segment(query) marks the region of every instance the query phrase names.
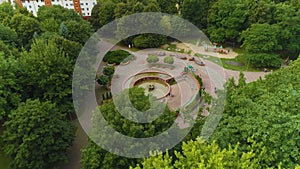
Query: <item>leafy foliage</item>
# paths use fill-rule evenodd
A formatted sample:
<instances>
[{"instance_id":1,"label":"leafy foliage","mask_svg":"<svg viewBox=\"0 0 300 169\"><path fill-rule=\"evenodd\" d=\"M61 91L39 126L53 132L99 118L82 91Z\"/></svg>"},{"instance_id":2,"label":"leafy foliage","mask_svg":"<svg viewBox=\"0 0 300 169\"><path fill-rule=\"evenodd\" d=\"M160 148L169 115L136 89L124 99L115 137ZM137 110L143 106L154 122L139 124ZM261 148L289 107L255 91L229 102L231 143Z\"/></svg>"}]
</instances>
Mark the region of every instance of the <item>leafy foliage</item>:
<instances>
[{"instance_id":1,"label":"leafy foliage","mask_svg":"<svg viewBox=\"0 0 300 169\"><path fill-rule=\"evenodd\" d=\"M254 67L261 68L267 67L272 68L280 68L281 66L281 58L280 60L279 55L275 54L262 53L258 53L256 54L247 54L248 60L249 58L249 63L251 63Z\"/></svg>"},{"instance_id":2,"label":"leafy foliage","mask_svg":"<svg viewBox=\"0 0 300 169\"><path fill-rule=\"evenodd\" d=\"M50 100L54 102L60 108L61 112L68 113L74 113L71 94L72 88L71 89L72 81L73 61L63 52L59 45L52 40L47 41L45 40L37 40L32 46L30 52L23 52L21 57L18 59L19 67L21 68L19 74L19 84L23 86L23 99L34 98L38 98L42 100Z\"/></svg>"},{"instance_id":3,"label":"leafy foliage","mask_svg":"<svg viewBox=\"0 0 300 169\"><path fill-rule=\"evenodd\" d=\"M17 83L17 78L15 74L18 69L16 60L12 58L5 58L3 53L0 53L0 120L1 122L3 118L7 118L8 115L10 110L14 109L21 100L19 99L21 99L19 94L15 92L19 90L21 86L20 87Z\"/></svg>"},{"instance_id":4,"label":"leafy foliage","mask_svg":"<svg viewBox=\"0 0 300 169\"><path fill-rule=\"evenodd\" d=\"M99 85L101 85L106 86L109 82L109 80L107 76L103 75L102 75L98 77L97 76L96 80Z\"/></svg>"},{"instance_id":5,"label":"leafy foliage","mask_svg":"<svg viewBox=\"0 0 300 169\"><path fill-rule=\"evenodd\" d=\"M56 168L60 162L66 162L66 157L65 153L67 149L73 141L74 133L72 126L59 111L56 106L48 101L43 103L38 100L28 100L24 103L21 103L18 108L10 113L8 119L4 124L6 128L1 137L2 141L7 146L3 147L5 152L12 157L11 168L15 169L24 168L38 169L45 168Z\"/></svg>"},{"instance_id":6,"label":"leafy foliage","mask_svg":"<svg viewBox=\"0 0 300 169\"><path fill-rule=\"evenodd\" d=\"M18 36L16 32L14 30L7 26L5 26L0 23L0 40L4 42L4 43L8 45L15 46L18 44Z\"/></svg>"},{"instance_id":7,"label":"leafy foliage","mask_svg":"<svg viewBox=\"0 0 300 169\"><path fill-rule=\"evenodd\" d=\"M152 48L159 47L166 43L166 37L162 35L150 34L146 34L144 35L140 35L136 37L133 40L133 44L134 42L135 47L140 48Z\"/></svg>"},{"instance_id":8,"label":"leafy foliage","mask_svg":"<svg viewBox=\"0 0 300 169\"><path fill-rule=\"evenodd\" d=\"M163 63L172 64L174 63L174 58L170 56L166 56L168 57L165 57L163 61L165 62Z\"/></svg>"},{"instance_id":9,"label":"leafy foliage","mask_svg":"<svg viewBox=\"0 0 300 169\"><path fill-rule=\"evenodd\" d=\"M207 27L208 12L210 4L210 1L208 0L184 0L182 5L181 8L181 14L184 19L186 19L195 25L201 30L206 29Z\"/></svg>"},{"instance_id":10,"label":"leafy foliage","mask_svg":"<svg viewBox=\"0 0 300 169\"><path fill-rule=\"evenodd\" d=\"M233 149L230 145L228 149L222 149L218 146L216 142L209 143L202 141L199 137L194 141L192 140L182 144L182 152L175 152L176 158L172 158L168 153L164 154L160 154L154 157L151 157L144 160L141 165L137 165L134 169L143 169L141 168L150 169L155 169L164 168L168 169L193 168L204 168L221 169L240 168L249 169L247 168L255 169L260 168L259 164L259 160L253 152L253 150L244 152L241 156L238 149L239 147L237 144ZM132 169L134 167L129 167Z\"/></svg>"},{"instance_id":11,"label":"leafy foliage","mask_svg":"<svg viewBox=\"0 0 300 169\"><path fill-rule=\"evenodd\" d=\"M131 137L139 138L150 137L158 134L169 128L169 126L173 123L175 116L167 107L158 119L150 123L135 123L128 119L123 117L121 114L116 108L113 101L107 101L99 107L100 112L95 112L93 115L93 126L92 133L93 137L103 137L111 140L112 146L116 140L115 135L97 135L97 130L106 130L99 118L101 111L101 113L109 124L117 131ZM98 146L90 140L88 145L82 149L82 153L83 152L81 161L83 169L110 168L127 168L131 165L134 165L141 160L139 159L134 159L118 156L104 150ZM148 109L149 105L149 96L144 96L144 89L140 88L133 88L129 90L130 101L131 100L134 106L126 105L128 103L123 99L126 99L126 91L120 95L116 96L115 100L119 106L125 106L119 110L125 113L132 113L136 111L135 108L144 111ZM132 147L122 147L122 152L133 147L139 146L141 145L132 145ZM157 106L154 107L159 107L162 103L156 102ZM143 112L147 114L149 112Z\"/></svg>"},{"instance_id":12,"label":"leafy foliage","mask_svg":"<svg viewBox=\"0 0 300 169\"><path fill-rule=\"evenodd\" d=\"M262 53L271 52L280 49L280 47L277 40L277 35L279 31L279 27L275 25L263 24L253 24L252 26L245 31L242 32L241 38L243 38L244 39L242 47L244 47L247 53Z\"/></svg>"},{"instance_id":13,"label":"leafy foliage","mask_svg":"<svg viewBox=\"0 0 300 169\"><path fill-rule=\"evenodd\" d=\"M106 53L103 59L104 62L108 62L110 64L115 64L119 65L125 58L129 57L130 53L126 51L122 50L117 50L113 51L110 51Z\"/></svg>"},{"instance_id":14,"label":"leafy foliage","mask_svg":"<svg viewBox=\"0 0 300 169\"><path fill-rule=\"evenodd\" d=\"M21 45L27 47L25 48L29 48L30 42L34 35L34 33L39 33L40 31L39 22L34 18L20 14L16 14L11 18L10 27L14 28L20 40Z\"/></svg>"},{"instance_id":15,"label":"leafy foliage","mask_svg":"<svg viewBox=\"0 0 300 169\"><path fill-rule=\"evenodd\" d=\"M103 68L103 74L107 76L111 79L115 71L115 67L113 66L107 66Z\"/></svg>"},{"instance_id":16,"label":"leafy foliage","mask_svg":"<svg viewBox=\"0 0 300 169\"><path fill-rule=\"evenodd\" d=\"M159 58L157 56L153 55L149 55L146 60L147 60L148 63L155 63L159 61Z\"/></svg>"},{"instance_id":17,"label":"leafy foliage","mask_svg":"<svg viewBox=\"0 0 300 169\"><path fill-rule=\"evenodd\" d=\"M234 83L227 83L227 103L225 108L225 112L219 126L211 139L216 141L223 148L228 146L228 144L233 144L237 142L241 143L240 147L245 150L248 149L249 144L248 137L253 137L253 141L260 142L265 146L265 150L268 154L261 157L261 165L263 168L275 166L281 163L283 168L290 168L299 163L299 141L300 137L299 118L299 105L295 104L299 98L299 94L300 88L299 83L300 79L297 73L300 71L300 63L298 59L297 61L287 68L279 70L270 75L268 75L264 81L260 80L246 85L234 85ZM254 153L261 151L262 150L255 150Z\"/></svg>"}]
</instances>

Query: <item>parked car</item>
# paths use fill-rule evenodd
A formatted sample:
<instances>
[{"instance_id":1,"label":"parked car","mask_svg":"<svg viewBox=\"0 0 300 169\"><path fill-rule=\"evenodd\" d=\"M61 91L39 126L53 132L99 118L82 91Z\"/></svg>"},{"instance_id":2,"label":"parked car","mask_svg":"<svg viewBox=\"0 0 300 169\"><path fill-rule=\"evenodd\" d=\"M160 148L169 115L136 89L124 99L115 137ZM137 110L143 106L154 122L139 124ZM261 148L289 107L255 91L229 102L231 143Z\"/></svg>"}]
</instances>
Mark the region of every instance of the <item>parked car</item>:
<instances>
[{"instance_id":1,"label":"parked car","mask_svg":"<svg viewBox=\"0 0 300 169\"><path fill-rule=\"evenodd\" d=\"M196 58L192 57L187 60L191 61L195 61L195 59Z\"/></svg>"},{"instance_id":2,"label":"parked car","mask_svg":"<svg viewBox=\"0 0 300 169\"><path fill-rule=\"evenodd\" d=\"M205 66L204 62L199 60L196 60L195 62L196 64L201 66Z\"/></svg>"},{"instance_id":3,"label":"parked car","mask_svg":"<svg viewBox=\"0 0 300 169\"><path fill-rule=\"evenodd\" d=\"M186 60L187 58L187 57L180 55L175 56L179 59Z\"/></svg>"}]
</instances>

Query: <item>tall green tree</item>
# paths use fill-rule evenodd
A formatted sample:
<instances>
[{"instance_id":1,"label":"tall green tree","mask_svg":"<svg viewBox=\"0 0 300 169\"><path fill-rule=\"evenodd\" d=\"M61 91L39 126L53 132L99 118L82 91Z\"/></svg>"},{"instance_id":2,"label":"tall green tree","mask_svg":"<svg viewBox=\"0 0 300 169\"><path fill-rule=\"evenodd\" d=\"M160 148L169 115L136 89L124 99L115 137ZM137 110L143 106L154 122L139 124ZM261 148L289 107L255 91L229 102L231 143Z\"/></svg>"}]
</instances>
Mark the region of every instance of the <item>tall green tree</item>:
<instances>
[{"instance_id":1,"label":"tall green tree","mask_svg":"<svg viewBox=\"0 0 300 169\"><path fill-rule=\"evenodd\" d=\"M4 42L4 43L8 45L15 46L18 44L18 36L16 32L14 30L7 26L5 26L0 23L0 40Z\"/></svg>"},{"instance_id":2,"label":"tall green tree","mask_svg":"<svg viewBox=\"0 0 300 169\"><path fill-rule=\"evenodd\" d=\"M92 10L90 18L87 20L90 22L93 27L95 31L97 30L101 27L99 21L99 14L101 5L102 4L98 3L95 5L94 6Z\"/></svg>"},{"instance_id":3,"label":"tall green tree","mask_svg":"<svg viewBox=\"0 0 300 169\"><path fill-rule=\"evenodd\" d=\"M242 47L244 47L247 53L262 53L273 52L281 48L279 44L277 39L277 35L280 31L278 26L276 25L271 25L266 23L264 24L255 24L251 25L251 27L246 30L242 32L241 38L243 39L243 43Z\"/></svg>"},{"instance_id":4,"label":"tall green tree","mask_svg":"<svg viewBox=\"0 0 300 169\"><path fill-rule=\"evenodd\" d=\"M87 40L89 39L93 32L93 29L89 22L83 20L79 21L76 21L73 20L69 21L63 22L67 31L66 32L66 33L61 36L64 36L66 39L77 42L83 45L84 45Z\"/></svg>"},{"instance_id":5,"label":"tall green tree","mask_svg":"<svg viewBox=\"0 0 300 169\"><path fill-rule=\"evenodd\" d=\"M300 12L299 7L300 5L296 6L298 4L290 2L292 3L282 3L276 4L276 8L274 12L274 19L279 27L280 31L279 31L277 36L278 38L278 42L282 47L280 53L282 57L292 59L296 59L300 53L300 35L299 37L300 32L300 28L294 23L296 23L300 22Z\"/></svg>"},{"instance_id":6,"label":"tall green tree","mask_svg":"<svg viewBox=\"0 0 300 169\"><path fill-rule=\"evenodd\" d=\"M213 2L210 9L209 8L208 23L208 29L207 31L210 37L211 41L220 43L221 42L230 41L237 42L240 36L240 32L248 28L247 21L248 15L246 11L247 11L247 5L246 5L244 0L219 0L214 2Z\"/></svg>"},{"instance_id":7,"label":"tall green tree","mask_svg":"<svg viewBox=\"0 0 300 169\"><path fill-rule=\"evenodd\" d=\"M247 168L255 169L260 168L258 155L254 154L252 150L245 152L241 155L238 150L239 148L238 143L234 148L230 145L228 149L223 149L218 146L216 142L209 143L202 141L199 137L195 140L192 140L182 144L182 152L175 152L176 156L175 159L167 153L165 154L161 154L146 159L140 164L142 165L138 165L133 169L158 169L162 168L169 169L194 168L205 169L203 168L220 169L229 169L234 168L249 169ZM134 167L129 167L132 169Z\"/></svg>"},{"instance_id":8,"label":"tall green tree","mask_svg":"<svg viewBox=\"0 0 300 169\"><path fill-rule=\"evenodd\" d=\"M74 130L71 123L66 120L55 105L50 102L41 102L38 100L28 100L24 103L19 104L18 108L10 113L7 120L4 124L6 129L1 136L2 142L7 146L3 147L5 153L11 157L11 168L15 169L24 168L36 169L47 168L51 169L53 168L57 168L60 163L67 162L66 151L73 141L74 135Z\"/></svg>"},{"instance_id":9,"label":"tall green tree","mask_svg":"<svg viewBox=\"0 0 300 169\"><path fill-rule=\"evenodd\" d=\"M208 11L209 9L210 1L208 0L184 0L182 5L181 8L181 14L184 19L186 19L195 25L201 30L203 30L207 28Z\"/></svg>"},{"instance_id":10,"label":"tall green tree","mask_svg":"<svg viewBox=\"0 0 300 169\"><path fill-rule=\"evenodd\" d=\"M101 27L114 20L114 12L116 5L115 3L110 0L104 0L99 3L101 3L99 15L98 13L99 22L98 20L99 23L100 28Z\"/></svg>"},{"instance_id":11,"label":"tall green tree","mask_svg":"<svg viewBox=\"0 0 300 169\"><path fill-rule=\"evenodd\" d=\"M29 49L30 45L30 43L32 40L35 33L39 33L40 31L39 22L35 19L34 18L17 13L11 18L10 27L15 29L16 33L17 33L21 43L20 45L25 47L25 48Z\"/></svg>"},{"instance_id":12,"label":"tall green tree","mask_svg":"<svg viewBox=\"0 0 300 169\"><path fill-rule=\"evenodd\" d=\"M72 76L74 60L71 60L62 50L60 45L56 44L54 40L44 40L38 39L32 44L30 52L23 52L21 57L18 60L18 64L20 68L19 77L18 83L23 86L22 91L23 99L32 98L38 98L42 100L50 100L55 103L63 113L73 113L72 95Z\"/></svg>"},{"instance_id":13,"label":"tall green tree","mask_svg":"<svg viewBox=\"0 0 300 169\"><path fill-rule=\"evenodd\" d=\"M18 68L17 65L16 59L15 59L11 57L5 57L4 53L0 52L0 121L5 120L8 116L9 112L16 107L21 100L19 99L21 99L18 93L16 92L20 90L21 86L18 85L17 80L16 73Z\"/></svg>"},{"instance_id":14,"label":"tall green tree","mask_svg":"<svg viewBox=\"0 0 300 169\"><path fill-rule=\"evenodd\" d=\"M122 107L121 110L119 107L120 112L117 110L113 101L104 102L99 108L99 112L93 112L93 128L91 134L93 138L103 137L109 139L113 145L116 140L115 135L97 135L97 130L104 130L106 129L100 119L100 111L101 113L111 126L117 131L130 137L140 138L144 138L153 136L158 134L169 128L173 122L175 118L174 114L167 108L164 111L159 118L154 121L150 123L136 123L128 119L123 117L121 113L133 113L137 110L144 111L145 114L150 113L150 108L149 99L154 99L153 97L144 95L144 89L135 87L129 90L129 96L133 106L127 105L128 101L123 99L127 99L126 92L122 93L114 98L118 105ZM88 145L82 149L83 154L82 155L81 163L83 169L107 169L114 168L116 169L129 168L129 166L135 166L141 159L127 158L116 155L101 148L94 143L90 140ZM137 147L141 145L132 145L132 147L122 147L122 151L127 151L133 147ZM155 108L161 106L161 103L155 102Z\"/></svg>"},{"instance_id":15,"label":"tall green tree","mask_svg":"<svg viewBox=\"0 0 300 169\"><path fill-rule=\"evenodd\" d=\"M255 141L263 144L266 154L260 157L261 159L260 166L264 168L276 166L282 163L282 168L293 168L300 162L299 143L300 138L299 131L300 133L299 122L300 116L298 112L299 108L299 104L295 104L300 99L299 91L300 93L300 77L296 72L300 72L300 63L298 59L290 66L284 69L281 69L266 77L266 80L259 80L259 81L247 84L243 87L236 87L231 90L229 95L226 100L230 99L230 103L225 106L225 111L221 120L219 126L211 138L211 140L216 140L219 145L223 148L228 147L228 144L233 144L240 141L240 149L247 150L249 146L248 138L251 137ZM263 150L254 150L254 154L262 151Z\"/></svg>"},{"instance_id":16,"label":"tall green tree","mask_svg":"<svg viewBox=\"0 0 300 169\"><path fill-rule=\"evenodd\" d=\"M176 5L177 4L177 0L157 0L157 4L158 3L161 10L161 12L171 14L176 14L178 13Z\"/></svg>"},{"instance_id":17,"label":"tall green tree","mask_svg":"<svg viewBox=\"0 0 300 169\"><path fill-rule=\"evenodd\" d=\"M10 22L11 17L14 15L15 10L14 10L12 5L6 2L4 2L0 4L0 23L1 23L6 26L8 26Z\"/></svg>"}]
</instances>

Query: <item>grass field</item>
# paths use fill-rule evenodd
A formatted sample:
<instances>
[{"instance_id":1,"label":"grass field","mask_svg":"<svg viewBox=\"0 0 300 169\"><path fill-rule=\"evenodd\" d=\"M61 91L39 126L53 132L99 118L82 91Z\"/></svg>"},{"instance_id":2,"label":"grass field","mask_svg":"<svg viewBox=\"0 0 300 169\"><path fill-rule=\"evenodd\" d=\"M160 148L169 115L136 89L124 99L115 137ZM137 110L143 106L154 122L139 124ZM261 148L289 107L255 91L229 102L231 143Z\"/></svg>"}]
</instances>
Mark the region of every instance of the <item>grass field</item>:
<instances>
[{"instance_id":1,"label":"grass field","mask_svg":"<svg viewBox=\"0 0 300 169\"><path fill-rule=\"evenodd\" d=\"M238 55L237 57L233 59L219 58L213 56L205 57L205 56L200 54L196 54L196 56L206 60L208 60L217 64L225 68L226 69L239 71L243 71L258 72L263 71L260 69L255 68L248 63L248 61L247 57L243 54L243 50L241 49L233 49L235 50L233 51L238 53ZM238 62L239 63L243 64L243 66L239 66L230 64L227 64L226 61Z\"/></svg>"}]
</instances>

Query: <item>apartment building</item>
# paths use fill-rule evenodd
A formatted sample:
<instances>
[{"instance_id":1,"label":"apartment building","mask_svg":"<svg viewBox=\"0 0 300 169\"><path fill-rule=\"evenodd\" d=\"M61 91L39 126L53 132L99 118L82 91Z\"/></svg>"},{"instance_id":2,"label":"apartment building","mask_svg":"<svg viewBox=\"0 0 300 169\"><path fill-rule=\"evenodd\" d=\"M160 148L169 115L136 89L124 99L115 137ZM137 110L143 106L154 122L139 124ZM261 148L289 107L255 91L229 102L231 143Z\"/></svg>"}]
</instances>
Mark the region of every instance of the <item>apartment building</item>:
<instances>
[{"instance_id":1,"label":"apartment building","mask_svg":"<svg viewBox=\"0 0 300 169\"><path fill-rule=\"evenodd\" d=\"M95 4L96 6L97 1L95 0L15 0L16 4L22 7L25 7L29 12L33 13L33 15L37 16L37 12L40 6L47 6L58 5L62 6L65 8L72 9L76 12L80 14L84 17L88 17L91 16L92 9ZM4 2L8 2L10 3L14 1L12 0L0 0L0 3Z\"/></svg>"}]
</instances>

